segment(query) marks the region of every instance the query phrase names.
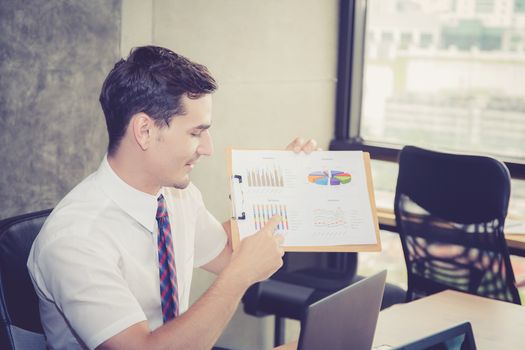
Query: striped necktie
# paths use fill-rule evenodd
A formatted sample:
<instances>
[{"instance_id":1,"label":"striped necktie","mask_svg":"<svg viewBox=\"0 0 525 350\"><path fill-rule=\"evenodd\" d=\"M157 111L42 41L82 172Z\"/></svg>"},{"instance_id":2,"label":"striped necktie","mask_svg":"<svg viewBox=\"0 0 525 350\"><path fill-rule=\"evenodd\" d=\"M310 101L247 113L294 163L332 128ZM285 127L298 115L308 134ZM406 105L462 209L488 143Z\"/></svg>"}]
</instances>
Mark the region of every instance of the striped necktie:
<instances>
[{"instance_id":1,"label":"striped necktie","mask_svg":"<svg viewBox=\"0 0 525 350\"><path fill-rule=\"evenodd\" d=\"M158 238L159 277L160 281L160 293L163 318L164 324L178 315L178 307L179 305L175 263L171 230L166 204L164 197L161 194L158 199L158 207L156 216L159 231Z\"/></svg>"}]
</instances>

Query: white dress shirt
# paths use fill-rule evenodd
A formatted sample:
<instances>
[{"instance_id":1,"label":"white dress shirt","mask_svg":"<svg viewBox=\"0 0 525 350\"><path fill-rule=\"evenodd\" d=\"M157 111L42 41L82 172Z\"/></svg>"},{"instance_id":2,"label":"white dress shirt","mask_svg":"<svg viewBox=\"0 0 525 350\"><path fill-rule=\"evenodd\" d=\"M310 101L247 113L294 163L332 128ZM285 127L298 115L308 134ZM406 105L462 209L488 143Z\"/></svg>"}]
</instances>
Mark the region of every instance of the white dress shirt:
<instances>
[{"instance_id":1,"label":"white dress shirt","mask_svg":"<svg viewBox=\"0 0 525 350\"><path fill-rule=\"evenodd\" d=\"M132 325L148 319L151 331L162 324L157 247L158 228L156 219L157 197L134 189L117 176L105 157L99 169L79 184L58 204L45 223L32 246L27 265L38 296L42 323L50 349L72 349L93 348ZM184 312L188 307L193 268L205 264L215 258L225 248L226 236L221 225L205 208L200 191L191 183L185 190L163 188L159 193L165 196L172 231L176 265L180 313Z\"/></svg>"}]
</instances>

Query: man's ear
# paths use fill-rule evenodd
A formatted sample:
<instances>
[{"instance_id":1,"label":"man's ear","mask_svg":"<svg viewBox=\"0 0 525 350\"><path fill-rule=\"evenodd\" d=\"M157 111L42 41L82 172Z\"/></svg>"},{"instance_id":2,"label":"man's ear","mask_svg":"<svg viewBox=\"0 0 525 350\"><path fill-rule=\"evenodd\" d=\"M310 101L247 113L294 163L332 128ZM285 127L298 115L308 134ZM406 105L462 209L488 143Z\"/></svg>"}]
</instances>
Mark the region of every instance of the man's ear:
<instances>
[{"instance_id":1,"label":"man's ear","mask_svg":"<svg viewBox=\"0 0 525 350\"><path fill-rule=\"evenodd\" d=\"M130 122L130 126L132 130L134 138L137 143L143 151L147 150L150 146L153 135L153 127L154 123L153 119L146 114L142 112L136 114L132 117Z\"/></svg>"}]
</instances>

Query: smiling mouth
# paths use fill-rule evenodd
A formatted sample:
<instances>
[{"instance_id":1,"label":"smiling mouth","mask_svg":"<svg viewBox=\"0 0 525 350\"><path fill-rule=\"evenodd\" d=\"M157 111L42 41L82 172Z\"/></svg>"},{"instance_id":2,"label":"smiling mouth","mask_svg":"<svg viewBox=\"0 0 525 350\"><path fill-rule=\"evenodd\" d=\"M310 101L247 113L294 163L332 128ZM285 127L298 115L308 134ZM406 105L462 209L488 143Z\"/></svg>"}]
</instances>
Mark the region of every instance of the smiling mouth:
<instances>
[{"instance_id":1,"label":"smiling mouth","mask_svg":"<svg viewBox=\"0 0 525 350\"><path fill-rule=\"evenodd\" d=\"M193 169L195 165L197 162L197 160L196 160L186 163L186 166L190 167L190 169Z\"/></svg>"}]
</instances>

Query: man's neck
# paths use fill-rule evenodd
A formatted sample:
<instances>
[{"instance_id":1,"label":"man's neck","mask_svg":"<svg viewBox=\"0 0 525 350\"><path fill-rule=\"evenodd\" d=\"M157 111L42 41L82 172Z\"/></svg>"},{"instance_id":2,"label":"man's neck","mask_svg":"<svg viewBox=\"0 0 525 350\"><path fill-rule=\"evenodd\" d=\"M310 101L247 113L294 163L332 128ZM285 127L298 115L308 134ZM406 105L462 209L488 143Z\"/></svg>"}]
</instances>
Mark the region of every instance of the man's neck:
<instances>
[{"instance_id":1,"label":"man's neck","mask_svg":"<svg viewBox=\"0 0 525 350\"><path fill-rule=\"evenodd\" d=\"M155 196L159 191L161 187L157 184L153 184L146 174L142 169L143 163L140 159L136 159L132 156L124 156L118 152L114 155L108 155L107 160L112 170L125 182L130 186L138 190Z\"/></svg>"}]
</instances>

